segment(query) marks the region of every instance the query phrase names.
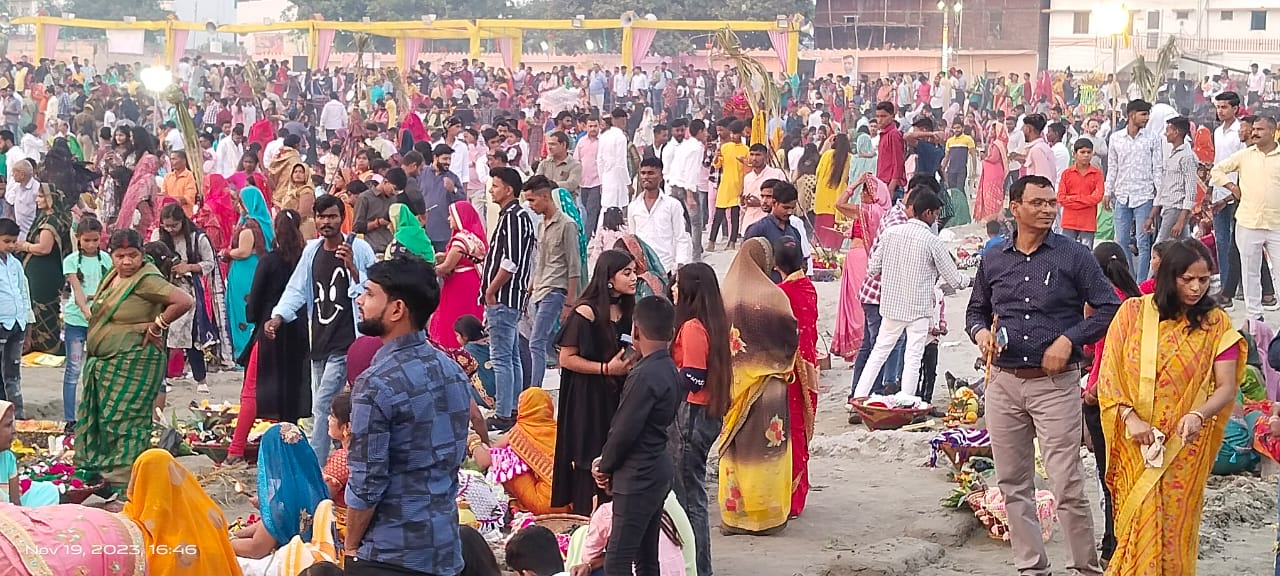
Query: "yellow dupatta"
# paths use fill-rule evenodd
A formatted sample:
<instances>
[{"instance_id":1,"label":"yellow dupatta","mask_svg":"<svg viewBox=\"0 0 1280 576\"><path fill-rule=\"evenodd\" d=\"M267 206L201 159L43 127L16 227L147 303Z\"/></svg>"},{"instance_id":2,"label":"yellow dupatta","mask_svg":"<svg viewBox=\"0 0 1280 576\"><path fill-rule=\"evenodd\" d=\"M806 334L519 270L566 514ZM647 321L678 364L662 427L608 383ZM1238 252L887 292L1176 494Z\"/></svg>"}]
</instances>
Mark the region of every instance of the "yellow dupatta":
<instances>
[{"instance_id":1,"label":"yellow dupatta","mask_svg":"<svg viewBox=\"0 0 1280 576\"><path fill-rule=\"evenodd\" d=\"M337 532L335 511L333 501L326 499L319 504L312 519L312 536L310 542L304 542L300 535L296 535L278 552L278 557L281 562L280 574L285 575L299 574L308 567L323 562L328 562L342 566L342 558L337 551L336 536Z\"/></svg>"},{"instance_id":2,"label":"yellow dupatta","mask_svg":"<svg viewBox=\"0 0 1280 576\"><path fill-rule=\"evenodd\" d=\"M1215 309L1201 330L1188 332L1185 320L1161 320L1152 296L1125 301L1109 330L1098 386L1104 431L1107 435L1108 483L1115 501L1118 548L1107 574L1122 576L1144 576L1154 570L1164 574L1194 574L1198 550L1198 532L1203 500L1203 487L1223 439L1227 418L1211 414L1199 438L1188 446L1175 434L1178 421L1205 401L1214 388L1213 367L1216 357L1233 347L1238 347L1236 382L1243 378L1247 344L1223 311ZM1166 434L1164 459L1161 467L1147 467L1139 445L1130 439L1120 413L1130 405L1139 417ZM1165 548L1172 541L1173 550Z\"/></svg>"}]
</instances>

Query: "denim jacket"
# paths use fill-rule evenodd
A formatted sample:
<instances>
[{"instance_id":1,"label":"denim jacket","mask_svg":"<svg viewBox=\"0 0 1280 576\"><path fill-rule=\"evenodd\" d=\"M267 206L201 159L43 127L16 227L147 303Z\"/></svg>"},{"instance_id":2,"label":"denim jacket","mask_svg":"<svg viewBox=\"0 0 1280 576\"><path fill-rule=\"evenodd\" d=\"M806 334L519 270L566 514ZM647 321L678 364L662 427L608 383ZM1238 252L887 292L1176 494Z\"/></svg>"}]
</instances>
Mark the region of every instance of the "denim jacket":
<instances>
[{"instance_id":1,"label":"denim jacket","mask_svg":"<svg viewBox=\"0 0 1280 576\"><path fill-rule=\"evenodd\" d=\"M315 302L313 291L314 282L312 272L315 257L323 242L323 238L308 241L282 295L272 311L273 316L279 315L286 322L291 322L296 319L296 312L305 304L309 319L312 315ZM354 305L355 299L365 291L364 283L367 279L367 270L375 261L375 255L370 245L361 238L352 238L351 243L352 257L359 276L351 280L348 293L353 302L351 313L354 319L353 325L359 325L359 316L358 307Z\"/></svg>"}]
</instances>

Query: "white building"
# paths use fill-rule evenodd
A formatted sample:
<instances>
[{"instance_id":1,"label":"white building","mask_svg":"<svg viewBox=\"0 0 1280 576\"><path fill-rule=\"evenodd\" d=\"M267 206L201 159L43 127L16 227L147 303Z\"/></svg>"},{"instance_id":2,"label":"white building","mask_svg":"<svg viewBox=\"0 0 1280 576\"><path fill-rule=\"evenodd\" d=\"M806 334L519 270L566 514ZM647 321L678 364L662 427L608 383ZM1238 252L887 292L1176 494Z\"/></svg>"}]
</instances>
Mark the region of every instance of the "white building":
<instances>
[{"instance_id":1,"label":"white building","mask_svg":"<svg viewBox=\"0 0 1280 576\"><path fill-rule=\"evenodd\" d=\"M1102 72L1124 69L1141 53L1150 60L1170 37L1176 37L1182 55L1209 63L1213 66L1182 59L1177 68L1197 76L1218 71L1222 66L1244 71L1253 63L1272 70L1280 70L1280 0L1083 0L1052 0L1050 12L1049 47L1049 68L1057 70L1067 69ZM1121 36L1115 34L1124 29L1125 10L1127 10L1130 44L1127 48Z\"/></svg>"}]
</instances>

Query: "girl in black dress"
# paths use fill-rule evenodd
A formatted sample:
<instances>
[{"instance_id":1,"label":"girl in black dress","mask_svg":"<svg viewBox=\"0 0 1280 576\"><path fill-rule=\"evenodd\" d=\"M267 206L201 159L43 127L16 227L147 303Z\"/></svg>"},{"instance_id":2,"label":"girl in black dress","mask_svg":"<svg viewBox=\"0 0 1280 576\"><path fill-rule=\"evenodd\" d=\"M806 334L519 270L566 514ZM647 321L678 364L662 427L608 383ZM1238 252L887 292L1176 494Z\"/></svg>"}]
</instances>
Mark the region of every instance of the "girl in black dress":
<instances>
[{"instance_id":1,"label":"girl in black dress","mask_svg":"<svg viewBox=\"0 0 1280 576\"><path fill-rule=\"evenodd\" d=\"M607 250L599 257L589 283L573 311L564 322L558 341L560 348L561 381L551 505L555 507L571 505L574 514L591 515L594 499L598 496L601 502L607 501L604 493L598 490L591 473L591 463L600 455L620 399L623 382L631 365L630 357L624 358L623 341L629 342L637 281L634 259L627 251Z\"/></svg>"}]
</instances>

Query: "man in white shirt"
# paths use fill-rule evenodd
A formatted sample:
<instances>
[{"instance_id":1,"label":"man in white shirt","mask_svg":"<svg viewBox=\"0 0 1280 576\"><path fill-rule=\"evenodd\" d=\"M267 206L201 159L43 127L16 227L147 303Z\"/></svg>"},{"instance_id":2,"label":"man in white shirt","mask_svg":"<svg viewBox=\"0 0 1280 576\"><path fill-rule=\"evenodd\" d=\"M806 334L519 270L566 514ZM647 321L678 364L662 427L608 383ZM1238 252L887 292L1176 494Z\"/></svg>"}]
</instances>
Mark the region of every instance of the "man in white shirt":
<instances>
[{"instance_id":1,"label":"man in white shirt","mask_svg":"<svg viewBox=\"0 0 1280 576\"><path fill-rule=\"evenodd\" d=\"M461 137L462 127L462 122L460 118L454 117L447 122L445 142L453 151L450 170L455 173L465 188L471 177L469 164L470 152L465 140Z\"/></svg>"},{"instance_id":2,"label":"man in white shirt","mask_svg":"<svg viewBox=\"0 0 1280 576\"><path fill-rule=\"evenodd\" d=\"M663 177L663 166L659 159L651 157L642 161L639 171L639 183L642 191L627 208L628 229L653 249L667 272L672 273L680 266L692 261L693 242L686 228L685 210L680 201L664 193L661 188Z\"/></svg>"},{"instance_id":3,"label":"man in white shirt","mask_svg":"<svg viewBox=\"0 0 1280 576\"><path fill-rule=\"evenodd\" d=\"M1027 144L1017 116L1012 115L1005 117L1005 124L1008 131L1008 150L1011 156L1015 154L1022 155L1026 153ZM1022 167L1021 162L1014 160L1011 157L1008 163L1008 174L1006 179L1005 188L1007 189L1019 178Z\"/></svg>"},{"instance_id":4,"label":"man in white shirt","mask_svg":"<svg viewBox=\"0 0 1280 576\"><path fill-rule=\"evenodd\" d=\"M20 238L26 238L29 230L35 219L37 210L36 203L36 197L41 184L34 176L34 169L29 162L23 160L9 167L9 181L5 195L5 201L11 205L14 218L20 229Z\"/></svg>"},{"instance_id":5,"label":"man in white shirt","mask_svg":"<svg viewBox=\"0 0 1280 576\"><path fill-rule=\"evenodd\" d=\"M290 134L286 129L280 128L276 133L276 138L269 142L263 150L262 166L267 167L271 166L273 161L283 148L284 144L284 138Z\"/></svg>"},{"instance_id":6,"label":"man in white shirt","mask_svg":"<svg viewBox=\"0 0 1280 576\"><path fill-rule=\"evenodd\" d=\"M665 170L672 196L684 204L690 230L689 234L693 241L691 257L693 261L702 261L702 232L707 220L707 203L698 201L697 188L702 177L703 161L705 154L705 141L708 134L704 120L695 119L689 123L688 134L677 146L673 147L672 162Z\"/></svg>"},{"instance_id":7,"label":"man in white shirt","mask_svg":"<svg viewBox=\"0 0 1280 576\"><path fill-rule=\"evenodd\" d=\"M626 66L622 66L619 70L615 69L613 76L613 84L612 89L615 102L621 103L626 98L630 83ZM599 112L603 115L603 109Z\"/></svg>"},{"instance_id":8,"label":"man in white shirt","mask_svg":"<svg viewBox=\"0 0 1280 576\"><path fill-rule=\"evenodd\" d=\"M635 66L634 73L631 79L631 94L640 96L647 101L649 97L649 92L650 85L648 77L641 67Z\"/></svg>"},{"instance_id":9,"label":"man in white shirt","mask_svg":"<svg viewBox=\"0 0 1280 576\"><path fill-rule=\"evenodd\" d=\"M336 137L337 131L344 130L348 127L348 116L346 108L342 103L337 92L331 92L329 100L322 109L319 121L320 127L326 132L326 139L332 139Z\"/></svg>"},{"instance_id":10,"label":"man in white shirt","mask_svg":"<svg viewBox=\"0 0 1280 576\"><path fill-rule=\"evenodd\" d=\"M600 133L597 158L601 183L601 207L602 211L612 207L625 207L629 203L631 188L627 162L629 157L627 136L624 130L627 120L627 112L620 107L612 112L612 121L609 128Z\"/></svg>"},{"instance_id":11,"label":"man in white shirt","mask_svg":"<svg viewBox=\"0 0 1280 576\"><path fill-rule=\"evenodd\" d=\"M229 136L222 139L215 152L215 160L216 172L225 178L229 178L238 171L240 162L244 154L244 131L243 126L235 126Z\"/></svg>"},{"instance_id":12,"label":"man in white shirt","mask_svg":"<svg viewBox=\"0 0 1280 576\"><path fill-rule=\"evenodd\" d=\"M1251 108L1261 103L1266 80L1265 74L1259 70L1259 66L1256 62L1250 65L1250 71L1247 82L1248 100L1247 105Z\"/></svg>"},{"instance_id":13,"label":"man in white shirt","mask_svg":"<svg viewBox=\"0 0 1280 576\"><path fill-rule=\"evenodd\" d=\"M677 118L671 122L670 129L671 138L661 146L659 156L663 163L664 170L670 171L675 166L676 158L676 152L680 143L685 140L688 126L688 120L684 118Z\"/></svg>"},{"instance_id":14,"label":"man in white shirt","mask_svg":"<svg viewBox=\"0 0 1280 576\"><path fill-rule=\"evenodd\" d=\"M821 101L812 102L813 108L807 119L807 126L811 128L817 128L823 126L822 112L823 114L823 102Z\"/></svg>"}]
</instances>

